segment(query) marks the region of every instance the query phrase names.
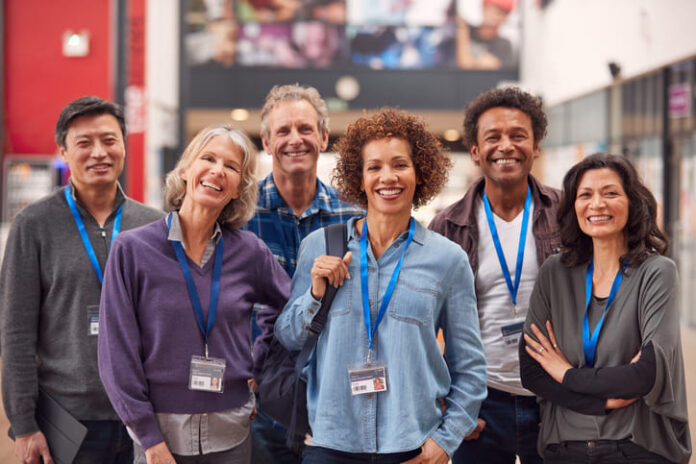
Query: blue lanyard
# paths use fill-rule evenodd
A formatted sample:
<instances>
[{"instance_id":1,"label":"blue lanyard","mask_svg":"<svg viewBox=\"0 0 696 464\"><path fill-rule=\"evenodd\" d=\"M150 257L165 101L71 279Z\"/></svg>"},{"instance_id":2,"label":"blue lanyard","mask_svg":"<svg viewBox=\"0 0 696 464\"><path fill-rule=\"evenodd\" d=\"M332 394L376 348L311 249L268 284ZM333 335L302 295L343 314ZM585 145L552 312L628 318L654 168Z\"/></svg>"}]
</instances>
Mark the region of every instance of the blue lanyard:
<instances>
[{"instance_id":1,"label":"blue lanyard","mask_svg":"<svg viewBox=\"0 0 696 464\"><path fill-rule=\"evenodd\" d=\"M205 349L205 355L208 359L208 337L215 323L219 297L221 270L224 246L224 237L221 235L216 247L210 296L207 327L205 323L202 308L197 290L188 263L182 244L178 241L172 241L173 246L181 269L185 279L189 295L199 327L204 337ZM171 212L167 220L168 228L171 228L172 214Z\"/></svg>"},{"instance_id":2,"label":"blue lanyard","mask_svg":"<svg viewBox=\"0 0 696 464\"><path fill-rule=\"evenodd\" d=\"M616 295L623 278L621 270L617 271L601 318L597 324L591 335L590 333L588 315L589 305L591 300L593 280L593 262L591 259L586 272L586 284L585 288L586 298L586 309L583 322L583 349L586 363L586 367L592 368L594 364L595 353L599 335L607 312Z\"/></svg>"},{"instance_id":3,"label":"blue lanyard","mask_svg":"<svg viewBox=\"0 0 696 464\"><path fill-rule=\"evenodd\" d=\"M400 258L393 272L389 283L384 295L373 328L371 324L369 295L368 282L367 248L367 237L368 233L367 222L367 218L365 218L362 229L362 233L360 241L361 291L362 289L362 302L365 325L369 344L368 349L371 351L373 344L373 338L378 326L383 318L392 296L402 265L407 250L413 238L415 231L415 222L413 218L410 219L408 236Z\"/></svg>"},{"instance_id":4,"label":"blue lanyard","mask_svg":"<svg viewBox=\"0 0 696 464\"><path fill-rule=\"evenodd\" d=\"M290 260L290 256L284 234L283 233L282 224L279 215L280 213L277 211L272 211L272 216L275 230L279 245L285 258L285 269L288 274L292 277L294 273L295 269Z\"/></svg>"},{"instance_id":5,"label":"blue lanyard","mask_svg":"<svg viewBox=\"0 0 696 464\"><path fill-rule=\"evenodd\" d=\"M529 185L524 206L523 218L522 222L518 247L515 275L515 283L513 285L509 271L502 248L488 198L484 189L483 196L484 208L497 255L509 292L511 295L513 305L517 306L517 295L520 283L523 264L524 255L532 196Z\"/></svg>"},{"instance_id":6,"label":"blue lanyard","mask_svg":"<svg viewBox=\"0 0 696 464\"><path fill-rule=\"evenodd\" d=\"M101 284L103 283L103 275L96 255L74 200L70 191L70 187L66 186L64 191L66 200L71 211L82 240L84 246L89 257L92 266ZM119 234L121 225L123 203L118 209L114 221L109 249L110 249L116 236Z\"/></svg>"}]
</instances>

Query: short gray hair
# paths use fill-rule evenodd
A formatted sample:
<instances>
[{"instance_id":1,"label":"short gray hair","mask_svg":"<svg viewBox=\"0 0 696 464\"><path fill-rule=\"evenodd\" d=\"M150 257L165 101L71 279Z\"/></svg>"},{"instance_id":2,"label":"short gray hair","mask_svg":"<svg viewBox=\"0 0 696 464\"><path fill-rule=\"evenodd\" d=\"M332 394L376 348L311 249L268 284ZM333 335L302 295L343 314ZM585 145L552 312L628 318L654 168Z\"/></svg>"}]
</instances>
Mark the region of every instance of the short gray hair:
<instances>
[{"instance_id":1,"label":"short gray hair","mask_svg":"<svg viewBox=\"0 0 696 464\"><path fill-rule=\"evenodd\" d=\"M267 120L269 114L273 108L280 103L304 100L311 104L316 111L318 116L318 128L321 135L329 131L329 121L328 110L325 102L315 87L303 87L296 83L291 85L274 86L267 95L261 114L261 133L267 140L270 136Z\"/></svg>"},{"instance_id":2,"label":"short gray hair","mask_svg":"<svg viewBox=\"0 0 696 464\"><path fill-rule=\"evenodd\" d=\"M218 219L233 228L238 228L248 222L255 212L258 193L258 187L255 175L257 158L257 150L248 137L240 130L224 124L210 126L203 129L193 138L184 151L176 166L166 177L165 196L167 207L171 210L179 210L186 194L186 184L182 176L195 158L213 137L227 137L240 148L243 156L241 169L240 192L240 197L232 200L225 206Z\"/></svg>"}]
</instances>

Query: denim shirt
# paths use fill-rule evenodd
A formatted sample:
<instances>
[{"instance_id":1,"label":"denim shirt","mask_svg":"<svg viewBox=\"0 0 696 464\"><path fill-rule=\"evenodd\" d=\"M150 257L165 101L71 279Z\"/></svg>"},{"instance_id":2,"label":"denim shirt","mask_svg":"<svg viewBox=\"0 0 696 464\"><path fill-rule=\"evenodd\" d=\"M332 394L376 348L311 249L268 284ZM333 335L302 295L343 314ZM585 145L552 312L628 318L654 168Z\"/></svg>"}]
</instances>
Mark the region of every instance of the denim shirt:
<instances>
[{"instance_id":1,"label":"denim shirt","mask_svg":"<svg viewBox=\"0 0 696 464\"><path fill-rule=\"evenodd\" d=\"M334 299L327 322L305 371L308 382L307 400L314 445L352 453L392 453L417 449L430 437L451 456L465 436L474 430L481 402L486 397L486 366L479 328L473 275L466 255L458 245L416 223L415 235L403 261L402 269L386 314L376 330L371 358L386 363L387 392L351 396L348 368L363 366L367 358L368 345L361 300L360 263L360 238L354 218L348 221L348 247L353 256L349 268L351 278L346 280ZM324 231L315 231L302 242L290 298L275 326L276 336L289 349L300 349L308 335L306 329L321 304L311 296L311 268L316 257L325 254ZM377 260L368 246L368 281L373 325L384 293L401 254L407 236L404 232ZM444 332L447 363L441 354L436 337L439 328ZM439 398L446 399L446 413L441 412Z\"/></svg>"}]
</instances>

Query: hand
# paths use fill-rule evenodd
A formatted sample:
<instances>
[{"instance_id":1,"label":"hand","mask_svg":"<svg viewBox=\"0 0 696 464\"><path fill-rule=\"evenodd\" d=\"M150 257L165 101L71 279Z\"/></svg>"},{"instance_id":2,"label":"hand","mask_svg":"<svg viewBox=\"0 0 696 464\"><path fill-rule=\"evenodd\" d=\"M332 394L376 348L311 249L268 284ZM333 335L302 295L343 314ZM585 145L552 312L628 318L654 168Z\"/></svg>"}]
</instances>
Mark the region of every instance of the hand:
<instances>
[{"instance_id":1,"label":"hand","mask_svg":"<svg viewBox=\"0 0 696 464\"><path fill-rule=\"evenodd\" d=\"M447 464L449 461L449 457L443 449L430 437L421 448L421 454L401 464Z\"/></svg>"},{"instance_id":2,"label":"hand","mask_svg":"<svg viewBox=\"0 0 696 464\"><path fill-rule=\"evenodd\" d=\"M48 445L45 436L40 430L36 432L16 437L15 447L14 451L15 455L20 461L23 464L40 464L42 459L44 464L55 464L50 454Z\"/></svg>"},{"instance_id":3,"label":"hand","mask_svg":"<svg viewBox=\"0 0 696 464\"><path fill-rule=\"evenodd\" d=\"M250 421L254 421L257 413L257 407L255 406L250 415L249 418Z\"/></svg>"},{"instance_id":4,"label":"hand","mask_svg":"<svg viewBox=\"0 0 696 464\"><path fill-rule=\"evenodd\" d=\"M486 423L483 419L479 418L477 420L477 425L473 431L472 432L472 433L465 437L464 440L475 440L479 438L480 434L485 427Z\"/></svg>"},{"instance_id":5,"label":"hand","mask_svg":"<svg viewBox=\"0 0 696 464\"><path fill-rule=\"evenodd\" d=\"M247 380L249 388L252 393L256 393L258 390L258 384L255 378L251 378Z\"/></svg>"},{"instance_id":6,"label":"hand","mask_svg":"<svg viewBox=\"0 0 696 464\"><path fill-rule=\"evenodd\" d=\"M638 362L641 356L641 351L639 350L637 354L631 359L630 363L632 364Z\"/></svg>"},{"instance_id":7,"label":"hand","mask_svg":"<svg viewBox=\"0 0 696 464\"><path fill-rule=\"evenodd\" d=\"M312 285L311 290L312 296L319 301L325 294L327 282L336 287L341 286L346 278L351 278L348 269L352 256L352 252L348 251L343 258L334 256L322 255L317 257L314 262L311 272Z\"/></svg>"},{"instance_id":8,"label":"hand","mask_svg":"<svg viewBox=\"0 0 696 464\"><path fill-rule=\"evenodd\" d=\"M628 406L632 404L638 400L638 398L634 398L630 399L606 399L605 409L611 410L612 409L617 409L622 408Z\"/></svg>"},{"instance_id":9,"label":"hand","mask_svg":"<svg viewBox=\"0 0 696 464\"><path fill-rule=\"evenodd\" d=\"M546 372L559 383L562 383L565 372L573 367L568 361L559 348L555 338L551 323L547 320L546 327L549 337L547 338L534 323L531 326L532 331L539 342L535 341L530 335L524 334L524 338L526 342L525 348L528 354L539 363Z\"/></svg>"},{"instance_id":10,"label":"hand","mask_svg":"<svg viewBox=\"0 0 696 464\"><path fill-rule=\"evenodd\" d=\"M173 456L169 450L165 442L161 442L145 450L146 460L147 464L177 464Z\"/></svg>"}]
</instances>

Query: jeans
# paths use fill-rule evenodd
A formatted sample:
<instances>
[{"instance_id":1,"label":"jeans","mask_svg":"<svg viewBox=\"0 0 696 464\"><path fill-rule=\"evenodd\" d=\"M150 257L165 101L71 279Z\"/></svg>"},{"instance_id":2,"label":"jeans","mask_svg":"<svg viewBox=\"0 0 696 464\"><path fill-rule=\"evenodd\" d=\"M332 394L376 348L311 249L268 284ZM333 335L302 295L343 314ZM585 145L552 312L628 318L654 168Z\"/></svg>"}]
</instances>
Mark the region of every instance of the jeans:
<instances>
[{"instance_id":1,"label":"jeans","mask_svg":"<svg viewBox=\"0 0 696 464\"><path fill-rule=\"evenodd\" d=\"M257 464L298 464L302 462L301 454L297 454L286 446L286 429L280 424L264 413L261 409L257 409L255 420L251 422L251 433L253 441L252 450L252 463Z\"/></svg>"},{"instance_id":2,"label":"jeans","mask_svg":"<svg viewBox=\"0 0 696 464\"><path fill-rule=\"evenodd\" d=\"M389 464L399 464L421 454L420 448L412 451L398 453L384 454L350 453L320 447L308 446L305 449L302 464L358 464L362 463Z\"/></svg>"},{"instance_id":3,"label":"jeans","mask_svg":"<svg viewBox=\"0 0 696 464\"><path fill-rule=\"evenodd\" d=\"M96 463L105 464L131 464L133 461L133 443L124 426L120 421L98 420L82 421L82 424L87 427L87 434L78 452L73 464L92 464Z\"/></svg>"},{"instance_id":4,"label":"jeans","mask_svg":"<svg viewBox=\"0 0 696 464\"><path fill-rule=\"evenodd\" d=\"M548 445L544 453L544 464L651 464L667 464L671 462L663 457L648 451L627 439L617 441L613 440L571 441Z\"/></svg>"},{"instance_id":5,"label":"jeans","mask_svg":"<svg viewBox=\"0 0 696 464\"><path fill-rule=\"evenodd\" d=\"M229 450L201 455L183 456L172 454L177 464L249 464L251 462L251 436L249 435L242 443ZM134 444L135 456L132 464L146 464L146 457L143 448L137 444Z\"/></svg>"},{"instance_id":6,"label":"jeans","mask_svg":"<svg viewBox=\"0 0 696 464\"><path fill-rule=\"evenodd\" d=\"M540 421L538 405L535 397L515 395L488 387L488 397L482 404L479 417L487 423L477 440L464 440L451 459L453 464L477 463L496 464L515 464L515 455L519 456L522 464L542 464L542 459L537 452L537 441Z\"/></svg>"}]
</instances>

